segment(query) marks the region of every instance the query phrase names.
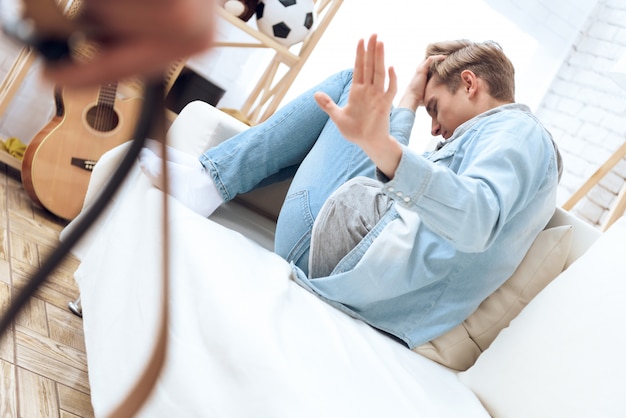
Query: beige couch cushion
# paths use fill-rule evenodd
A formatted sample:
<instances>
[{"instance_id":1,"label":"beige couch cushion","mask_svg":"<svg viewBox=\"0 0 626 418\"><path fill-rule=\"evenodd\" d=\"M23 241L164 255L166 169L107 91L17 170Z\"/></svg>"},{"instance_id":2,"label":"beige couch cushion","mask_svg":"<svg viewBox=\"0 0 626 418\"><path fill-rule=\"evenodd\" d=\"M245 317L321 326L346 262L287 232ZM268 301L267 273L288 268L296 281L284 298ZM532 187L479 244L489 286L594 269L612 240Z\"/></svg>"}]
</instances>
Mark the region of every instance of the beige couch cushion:
<instances>
[{"instance_id":1,"label":"beige couch cushion","mask_svg":"<svg viewBox=\"0 0 626 418\"><path fill-rule=\"evenodd\" d=\"M536 295L562 271L571 245L572 226L564 225L544 230L540 233L515 272L504 284L485 300L471 316L461 324L447 333L427 343L415 348L416 352L455 370L466 370L473 365L480 354L489 347L501 330L507 326L531 300Z\"/></svg>"}]
</instances>

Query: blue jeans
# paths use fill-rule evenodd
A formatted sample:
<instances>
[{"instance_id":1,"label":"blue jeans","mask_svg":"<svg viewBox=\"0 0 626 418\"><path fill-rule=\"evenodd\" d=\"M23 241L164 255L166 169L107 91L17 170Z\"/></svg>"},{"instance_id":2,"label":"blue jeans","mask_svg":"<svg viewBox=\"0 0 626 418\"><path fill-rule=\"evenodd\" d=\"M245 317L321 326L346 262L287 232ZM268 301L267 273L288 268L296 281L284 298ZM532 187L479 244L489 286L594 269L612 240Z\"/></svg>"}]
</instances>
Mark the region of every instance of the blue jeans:
<instances>
[{"instance_id":1,"label":"blue jeans","mask_svg":"<svg viewBox=\"0 0 626 418\"><path fill-rule=\"evenodd\" d=\"M352 70L346 70L332 76L281 108L265 122L239 134L203 154L199 159L210 173L224 200L229 201L239 194L289 177L295 174L278 219L275 240L275 252L307 273L312 226L321 208L329 196L345 182L357 176L375 177L375 166L359 147L345 140L327 114L319 108L313 97L314 92L324 91L340 106L344 106L347 101L352 78Z\"/></svg>"}]
</instances>

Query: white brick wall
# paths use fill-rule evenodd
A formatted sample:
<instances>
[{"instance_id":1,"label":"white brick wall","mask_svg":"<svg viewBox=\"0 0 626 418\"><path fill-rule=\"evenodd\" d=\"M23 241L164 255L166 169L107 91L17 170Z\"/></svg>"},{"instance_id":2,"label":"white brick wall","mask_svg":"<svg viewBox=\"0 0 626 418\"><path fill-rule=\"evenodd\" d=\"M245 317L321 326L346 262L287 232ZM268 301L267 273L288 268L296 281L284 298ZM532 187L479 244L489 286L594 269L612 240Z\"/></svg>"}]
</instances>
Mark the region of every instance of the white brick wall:
<instances>
[{"instance_id":1,"label":"white brick wall","mask_svg":"<svg viewBox=\"0 0 626 418\"><path fill-rule=\"evenodd\" d=\"M626 140L626 90L619 87L608 75L612 67L626 52L626 2L622 0L599 0L575 39L562 65L537 111L538 116L552 133L562 153L565 167L558 198L561 205ZM608 210L625 181L626 173L626 162L623 162L604 179L573 209L575 213L592 224L597 225L603 222Z\"/></svg>"}]
</instances>

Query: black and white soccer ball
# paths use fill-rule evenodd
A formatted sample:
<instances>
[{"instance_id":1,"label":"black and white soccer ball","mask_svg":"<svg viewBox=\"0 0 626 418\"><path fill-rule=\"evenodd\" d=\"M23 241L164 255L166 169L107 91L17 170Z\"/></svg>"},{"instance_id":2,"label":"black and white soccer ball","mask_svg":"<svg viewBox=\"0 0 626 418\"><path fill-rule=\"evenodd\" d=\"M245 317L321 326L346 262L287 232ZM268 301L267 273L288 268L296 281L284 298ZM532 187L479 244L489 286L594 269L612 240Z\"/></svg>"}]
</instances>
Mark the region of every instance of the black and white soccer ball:
<instances>
[{"instance_id":1,"label":"black and white soccer ball","mask_svg":"<svg viewBox=\"0 0 626 418\"><path fill-rule=\"evenodd\" d=\"M256 13L256 21L258 29L263 33L271 37L281 44L288 47L303 41L313 29L315 19L314 14L314 5L313 0L260 0L257 6Z\"/></svg>"}]
</instances>

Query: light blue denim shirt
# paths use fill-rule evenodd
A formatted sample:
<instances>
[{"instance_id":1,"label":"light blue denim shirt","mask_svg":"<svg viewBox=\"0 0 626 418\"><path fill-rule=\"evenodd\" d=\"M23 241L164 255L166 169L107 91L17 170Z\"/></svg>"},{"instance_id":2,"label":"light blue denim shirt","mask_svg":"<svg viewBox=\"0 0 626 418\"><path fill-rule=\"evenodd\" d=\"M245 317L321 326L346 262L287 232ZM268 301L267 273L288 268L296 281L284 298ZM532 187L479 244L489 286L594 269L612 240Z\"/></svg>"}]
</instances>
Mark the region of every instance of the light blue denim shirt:
<instances>
[{"instance_id":1,"label":"light blue denim shirt","mask_svg":"<svg viewBox=\"0 0 626 418\"><path fill-rule=\"evenodd\" d=\"M487 296L497 289L514 271L538 234L545 226L555 209L558 178L557 155L550 135L525 105L508 104L481 114L461 125L439 150L420 156L404 146L403 154L393 180L380 177L382 190L395 201L382 219L357 247L342 260L330 277L309 279L295 266L296 280L303 286L343 311L401 339L411 348L426 342L453 328L469 316ZM402 144L406 144L416 115L406 108L392 111L391 132Z\"/></svg>"}]
</instances>

